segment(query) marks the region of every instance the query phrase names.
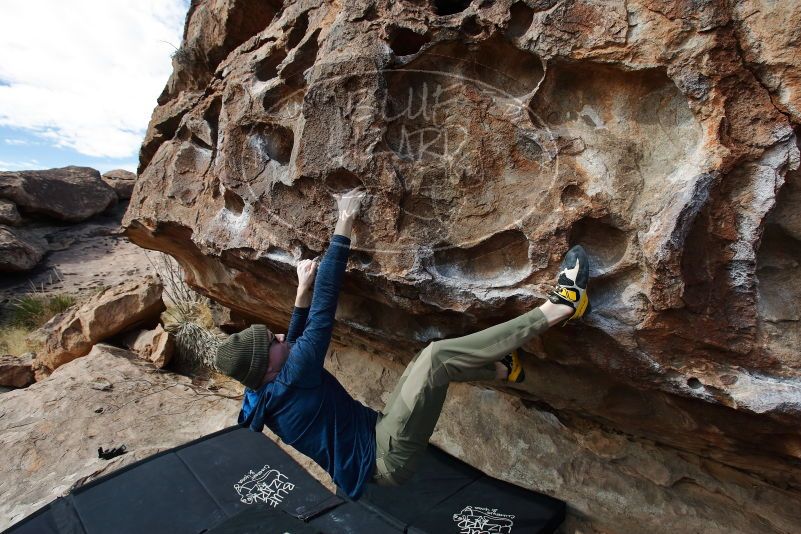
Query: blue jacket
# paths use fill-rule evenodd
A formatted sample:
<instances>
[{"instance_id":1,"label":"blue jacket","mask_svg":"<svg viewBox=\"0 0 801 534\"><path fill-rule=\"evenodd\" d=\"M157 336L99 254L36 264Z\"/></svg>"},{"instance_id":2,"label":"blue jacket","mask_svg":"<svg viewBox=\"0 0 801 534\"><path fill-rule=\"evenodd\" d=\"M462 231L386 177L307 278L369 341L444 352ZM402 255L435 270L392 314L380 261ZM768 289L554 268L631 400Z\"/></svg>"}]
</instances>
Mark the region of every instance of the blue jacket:
<instances>
[{"instance_id":1,"label":"blue jacket","mask_svg":"<svg viewBox=\"0 0 801 534\"><path fill-rule=\"evenodd\" d=\"M238 423L260 433L265 425L286 443L313 460L330 474L336 484L352 499L360 498L365 484L372 476L375 460L375 428L377 413L352 398L335 378L322 367L331 338L339 293L349 253L350 238L335 234L317 270L311 308L294 308L286 339L291 345L288 359L275 379L256 390L246 389Z\"/></svg>"}]
</instances>

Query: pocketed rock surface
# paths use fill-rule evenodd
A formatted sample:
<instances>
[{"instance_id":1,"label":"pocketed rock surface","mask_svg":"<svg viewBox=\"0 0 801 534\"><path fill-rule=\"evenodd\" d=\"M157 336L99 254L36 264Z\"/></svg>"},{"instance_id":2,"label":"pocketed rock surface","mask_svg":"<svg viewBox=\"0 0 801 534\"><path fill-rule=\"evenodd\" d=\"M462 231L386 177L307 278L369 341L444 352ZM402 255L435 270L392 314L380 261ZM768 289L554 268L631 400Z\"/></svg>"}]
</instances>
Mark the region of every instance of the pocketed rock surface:
<instances>
[{"instance_id":1,"label":"pocketed rock surface","mask_svg":"<svg viewBox=\"0 0 801 534\"><path fill-rule=\"evenodd\" d=\"M798 217L801 186L798 148L801 15L792 2L515 1L267 2L222 0L190 6L183 42L141 148L138 177L123 224L132 242L177 256L195 287L236 312L283 332L292 306L296 262L322 253L335 223L333 194L361 184L370 195L354 231L354 247L340 302L335 336L378 357L362 358L366 376L405 363L431 340L468 333L528 310L546 295L563 253L581 242L592 256L592 313L582 322L554 329L528 345L527 383L504 392L502 404L480 403L487 390L476 386L459 387L460 406L439 425L445 432L453 417L470 417L484 430L475 434L448 433L450 451L489 472L565 499L584 526L610 532L672 531L662 517L692 515L700 531L790 532L789 513L801 524L801 321L801 228ZM550 438L514 430L521 405L532 417L552 421ZM768 503L744 488L757 478L774 501ZM570 477L555 467L565 448L571 452ZM492 453L475 448L484 435L499 439ZM682 505L638 506L661 495ZM375 388L363 377L351 387ZM638 469L648 472L635 480L626 474Z\"/></svg>"}]
</instances>

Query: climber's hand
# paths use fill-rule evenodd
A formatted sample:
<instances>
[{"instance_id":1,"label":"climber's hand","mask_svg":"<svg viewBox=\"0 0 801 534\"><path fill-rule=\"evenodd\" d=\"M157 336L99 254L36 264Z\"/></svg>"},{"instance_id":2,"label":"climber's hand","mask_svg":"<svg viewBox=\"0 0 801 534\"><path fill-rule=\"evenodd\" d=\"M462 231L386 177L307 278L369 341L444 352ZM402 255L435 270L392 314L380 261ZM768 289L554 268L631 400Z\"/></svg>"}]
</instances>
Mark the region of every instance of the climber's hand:
<instances>
[{"instance_id":1,"label":"climber's hand","mask_svg":"<svg viewBox=\"0 0 801 534\"><path fill-rule=\"evenodd\" d=\"M350 238L352 230L353 223L359 211L363 199L366 193L363 188L359 187L340 195L334 195L337 201L338 211L338 219L334 233L340 235Z\"/></svg>"},{"instance_id":2,"label":"climber's hand","mask_svg":"<svg viewBox=\"0 0 801 534\"><path fill-rule=\"evenodd\" d=\"M357 187L341 195L334 195L337 200L339 219L354 219L358 213L361 206L362 201L366 194L366 191L361 187Z\"/></svg>"},{"instance_id":3,"label":"climber's hand","mask_svg":"<svg viewBox=\"0 0 801 534\"><path fill-rule=\"evenodd\" d=\"M312 287L316 273L318 264L315 260L307 259L299 261L297 267L298 285L298 289L308 290Z\"/></svg>"}]
</instances>

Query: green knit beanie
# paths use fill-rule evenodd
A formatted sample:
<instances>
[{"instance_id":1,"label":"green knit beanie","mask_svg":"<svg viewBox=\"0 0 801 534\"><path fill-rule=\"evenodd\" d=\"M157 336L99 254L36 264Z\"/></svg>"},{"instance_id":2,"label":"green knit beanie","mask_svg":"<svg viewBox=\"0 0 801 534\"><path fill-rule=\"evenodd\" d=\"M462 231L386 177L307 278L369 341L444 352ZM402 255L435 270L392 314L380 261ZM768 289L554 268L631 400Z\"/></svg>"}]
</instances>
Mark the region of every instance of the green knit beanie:
<instances>
[{"instance_id":1,"label":"green knit beanie","mask_svg":"<svg viewBox=\"0 0 801 534\"><path fill-rule=\"evenodd\" d=\"M255 324L230 336L218 346L215 358L215 367L222 373L238 381L247 387L253 389L259 388L267 370L269 362L268 348L274 337L273 333L263 324Z\"/></svg>"}]
</instances>

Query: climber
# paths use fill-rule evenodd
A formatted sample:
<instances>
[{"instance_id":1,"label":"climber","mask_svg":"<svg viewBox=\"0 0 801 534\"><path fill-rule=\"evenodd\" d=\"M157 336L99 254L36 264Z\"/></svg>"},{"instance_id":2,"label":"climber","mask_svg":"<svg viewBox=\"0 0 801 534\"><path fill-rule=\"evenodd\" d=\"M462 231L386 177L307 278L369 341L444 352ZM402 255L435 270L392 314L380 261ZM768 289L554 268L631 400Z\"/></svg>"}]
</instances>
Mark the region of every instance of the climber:
<instances>
[{"instance_id":1,"label":"climber","mask_svg":"<svg viewBox=\"0 0 801 534\"><path fill-rule=\"evenodd\" d=\"M349 254L352 227L365 193L357 188L337 198L339 216L330 244L319 265L309 260L300 261L297 267L298 283L295 305L286 335L274 335L263 324L256 324L228 338L217 347L214 361L218 370L246 385L238 423L260 433L265 424L286 443L313 460L330 474L337 486L353 499L359 498L366 483L371 481L381 485L399 485L410 477L431 436L443 405L449 383L455 381L499 380L515 383L524 381L524 372L516 349L554 324L582 317L588 306L587 288L589 273L587 256L580 246L573 247L564 258L553 290L544 304L511 320L467 336L432 342L417 354L406 369L382 412L378 413L353 399L333 376L322 366L330 342L339 293Z\"/></svg>"}]
</instances>

